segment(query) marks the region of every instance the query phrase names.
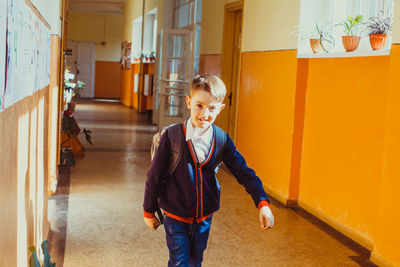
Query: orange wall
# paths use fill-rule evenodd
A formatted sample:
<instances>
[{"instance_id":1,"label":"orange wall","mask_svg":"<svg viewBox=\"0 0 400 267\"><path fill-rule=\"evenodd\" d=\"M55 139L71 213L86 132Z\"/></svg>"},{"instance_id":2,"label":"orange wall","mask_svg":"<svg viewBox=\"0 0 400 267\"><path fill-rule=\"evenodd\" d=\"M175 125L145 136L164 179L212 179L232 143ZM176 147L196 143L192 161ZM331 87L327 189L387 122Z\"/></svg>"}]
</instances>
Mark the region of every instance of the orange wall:
<instances>
[{"instance_id":1,"label":"orange wall","mask_svg":"<svg viewBox=\"0 0 400 267\"><path fill-rule=\"evenodd\" d=\"M140 64L131 64L131 89L130 89L132 93L131 94L131 101L133 108L137 110L138 108L138 93L134 92L134 86L135 78L135 74L139 74L140 68Z\"/></svg>"},{"instance_id":2,"label":"orange wall","mask_svg":"<svg viewBox=\"0 0 400 267\"><path fill-rule=\"evenodd\" d=\"M6 125L6 127L0 127L0 146L5 153L0 153L0 212L1 216L0 225L0 249L1 253L0 266L17 266L17 261L22 266L27 266L28 253L27 245L31 244L40 247L41 242L47 238L49 228L47 216L48 174L47 164L57 164L48 160L49 149L57 149L49 146L49 138L47 130L49 128L49 115L51 110L49 106L49 85L44 88L36 92L32 95L24 98L6 109L0 113L0 125Z\"/></svg>"},{"instance_id":3,"label":"orange wall","mask_svg":"<svg viewBox=\"0 0 400 267\"><path fill-rule=\"evenodd\" d=\"M271 194L283 202L287 199L289 188L292 145L294 106L296 83L296 51L258 52L248 52L242 53L238 108L237 141L238 148L245 157L250 167L254 168L259 176L268 187Z\"/></svg>"},{"instance_id":4,"label":"orange wall","mask_svg":"<svg viewBox=\"0 0 400 267\"><path fill-rule=\"evenodd\" d=\"M118 99L120 98L121 74L120 62L96 61L96 67L95 65L96 70L95 77L95 92L94 94L95 98L103 98Z\"/></svg>"},{"instance_id":5,"label":"orange wall","mask_svg":"<svg viewBox=\"0 0 400 267\"><path fill-rule=\"evenodd\" d=\"M131 89L133 85L132 83L131 74L131 70L129 69L125 69L121 70L121 83L120 90L121 88L120 95L120 102L126 106L131 107L132 105L132 96L133 90Z\"/></svg>"},{"instance_id":6,"label":"orange wall","mask_svg":"<svg viewBox=\"0 0 400 267\"><path fill-rule=\"evenodd\" d=\"M388 263L394 266L400 266L400 228L398 227L400 219L400 210L398 193L400 186L400 143L399 139L400 135L400 108L399 110L400 94L399 88L400 80L400 45L396 45L392 47L390 62L390 73L387 102L386 125L384 142L383 165L384 167L382 173L380 187L376 189L375 196L379 199L378 214L378 224L374 247L371 258L382 267L384 264L383 259Z\"/></svg>"},{"instance_id":7,"label":"orange wall","mask_svg":"<svg viewBox=\"0 0 400 267\"><path fill-rule=\"evenodd\" d=\"M390 65L390 57L364 57L354 58L310 59L308 73L307 97L300 183L300 205L308 208L312 213L324 216L326 220L340 228L368 248L372 249L372 238L375 233L378 203L377 194L382 167L383 145L387 91L387 81L389 77Z\"/></svg>"},{"instance_id":8,"label":"orange wall","mask_svg":"<svg viewBox=\"0 0 400 267\"><path fill-rule=\"evenodd\" d=\"M400 97L399 89L400 79L400 45L394 45L390 56L350 58L297 59L295 50L286 51L242 52L237 142L239 150L243 153L249 165L254 168L266 186L269 193L284 203L291 197L298 200L299 205L329 224L372 251L371 259L380 265L400 265L400 231L397 223L400 219L400 209L398 205L398 189L400 185L400 111L399 107Z\"/></svg>"},{"instance_id":9,"label":"orange wall","mask_svg":"<svg viewBox=\"0 0 400 267\"><path fill-rule=\"evenodd\" d=\"M131 69L127 70L126 69L122 70L121 79L121 103L129 107L132 107L137 110L141 112L145 112L148 110L152 110L152 96L143 96L144 78L139 82L139 88L138 88L141 92L141 106L139 109L139 93L135 93L134 90L135 74L139 74L140 70L140 64L131 64ZM143 69L142 72L144 77L144 74L150 74L154 75L154 67L155 67L154 63L146 63L141 65Z\"/></svg>"},{"instance_id":10,"label":"orange wall","mask_svg":"<svg viewBox=\"0 0 400 267\"><path fill-rule=\"evenodd\" d=\"M153 109L153 96L151 95L147 96L143 96L145 100L144 102L146 102L145 107L146 110L148 111ZM148 65L147 63L147 68L145 73L153 76L150 77L154 77L155 73L155 63L149 63ZM143 87L144 89L144 84ZM154 82L154 79L153 80ZM154 84L153 85L154 87Z\"/></svg>"},{"instance_id":11,"label":"orange wall","mask_svg":"<svg viewBox=\"0 0 400 267\"><path fill-rule=\"evenodd\" d=\"M201 56L200 54L199 65L199 73L202 74L206 73L210 74L214 74L220 76L221 72L221 54L202 54Z\"/></svg>"}]
</instances>

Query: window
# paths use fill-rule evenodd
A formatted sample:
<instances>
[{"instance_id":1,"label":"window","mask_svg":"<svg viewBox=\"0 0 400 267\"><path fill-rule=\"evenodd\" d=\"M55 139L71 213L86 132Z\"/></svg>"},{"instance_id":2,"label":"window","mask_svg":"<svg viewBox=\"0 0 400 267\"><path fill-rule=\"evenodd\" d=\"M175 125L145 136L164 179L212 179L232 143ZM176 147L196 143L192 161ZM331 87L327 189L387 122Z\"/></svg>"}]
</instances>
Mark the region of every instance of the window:
<instances>
[{"instance_id":1,"label":"window","mask_svg":"<svg viewBox=\"0 0 400 267\"><path fill-rule=\"evenodd\" d=\"M145 22L144 32L143 49L143 53L145 57L151 61L155 56L157 35L157 8L154 9L146 13L144 24Z\"/></svg>"},{"instance_id":2,"label":"window","mask_svg":"<svg viewBox=\"0 0 400 267\"><path fill-rule=\"evenodd\" d=\"M133 21L132 28L132 44L131 57L133 60L133 62L137 63L141 56L141 52L142 34L142 17L140 17Z\"/></svg>"},{"instance_id":3,"label":"window","mask_svg":"<svg viewBox=\"0 0 400 267\"><path fill-rule=\"evenodd\" d=\"M191 30L193 33L192 38L193 42L193 74L194 76L198 75L199 71L200 45L201 22L202 0L175 0L174 5L174 28L185 28Z\"/></svg>"},{"instance_id":4,"label":"window","mask_svg":"<svg viewBox=\"0 0 400 267\"><path fill-rule=\"evenodd\" d=\"M393 0L329 0L325 1L315 0L301 0L299 28L298 57L342 57L361 56L386 55L390 53L391 43L391 35L388 33L385 45L381 49L373 50L368 33L367 22L372 17L379 17L382 19L393 18ZM353 35L359 38L358 45L355 50L346 52L347 48L345 41L342 36ZM362 20L352 28L351 33L343 31L345 29L340 23L347 22L349 15L354 20L358 15L362 16ZM317 29L322 30L325 34L326 38L322 37L317 33ZM321 41L317 39L323 39L323 47L318 47ZM314 42L316 47L312 48ZM315 39L315 41L309 39Z\"/></svg>"}]
</instances>

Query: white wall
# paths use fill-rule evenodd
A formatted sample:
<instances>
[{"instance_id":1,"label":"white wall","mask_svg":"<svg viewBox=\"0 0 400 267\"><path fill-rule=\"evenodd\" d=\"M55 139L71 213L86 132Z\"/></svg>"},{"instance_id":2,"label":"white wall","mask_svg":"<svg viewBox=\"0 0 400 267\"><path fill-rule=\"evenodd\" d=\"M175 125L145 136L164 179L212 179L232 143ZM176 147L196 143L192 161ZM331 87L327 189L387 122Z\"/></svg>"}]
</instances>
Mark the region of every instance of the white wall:
<instances>
[{"instance_id":1,"label":"white wall","mask_svg":"<svg viewBox=\"0 0 400 267\"><path fill-rule=\"evenodd\" d=\"M37 8L40 13L51 27L51 30L52 34L61 35L61 21L60 16L61 18L60 9L60 0L30 0L33 5Z\"/></svg>"},{"instance_id":2,"label":"white wall","mask_svg":"<svg viewBox=\"0 0 400 267\"><path fill-rule=\"evenodd\" d=\"M246 0L244 5L242 51L262 51L275 50L296 49L297 45L297 35L292 33L296 30L299 22L299 16L300 0Z\"/></svg>"}]
</instances>

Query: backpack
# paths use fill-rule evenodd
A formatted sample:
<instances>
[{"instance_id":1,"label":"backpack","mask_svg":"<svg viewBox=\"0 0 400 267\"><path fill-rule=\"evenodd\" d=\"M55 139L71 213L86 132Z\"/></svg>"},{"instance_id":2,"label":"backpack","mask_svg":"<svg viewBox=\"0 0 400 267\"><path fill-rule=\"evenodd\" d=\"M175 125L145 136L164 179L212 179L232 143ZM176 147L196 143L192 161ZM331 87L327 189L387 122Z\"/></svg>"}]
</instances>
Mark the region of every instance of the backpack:
<instances>
[{"instance_id":1,"label":"backpack","mask_svg":"<svg viewBox=\"0 0 400 267\"><path fill-rule=\"evenodd\" d=\"M153 139L151 147L151 161L152 161L156 153L160 143L162 135L168 130L168 136L171 146L171 158L170 165L168 170L168 174L171 175L176 168L180 160L183 153L183 149L185 142L183 142L184 138L184 134L182 128L182 123L167 126L163 128L159 131L153 135ZM217 156L216 159L216 164L215 173L217 173L222 161L222 153L220 153L223 149L226 143L227 139L227 134L223 130L216 126L212 125L214 133L215 139L215 152ZM159 219L160 223L163 224L163 216L161 211L159 207L157 207L157 212Z\"/></svg>"}]
</instances>

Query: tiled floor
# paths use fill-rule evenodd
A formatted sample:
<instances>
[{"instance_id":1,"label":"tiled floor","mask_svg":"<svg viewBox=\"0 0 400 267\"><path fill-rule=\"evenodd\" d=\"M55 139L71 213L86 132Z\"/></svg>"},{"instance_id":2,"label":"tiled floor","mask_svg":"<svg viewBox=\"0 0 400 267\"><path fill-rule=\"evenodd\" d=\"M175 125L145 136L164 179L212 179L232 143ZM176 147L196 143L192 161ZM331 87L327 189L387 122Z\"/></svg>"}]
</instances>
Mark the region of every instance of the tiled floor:
<instances>
[{"instance_id":1,"label":"tiled floor","mask_svg":"<svg viewBox=\"0 0 400 267\"><path fill-rule=\"evenodd\" d=\"M49 205L55 207L51 218L52 228L50 239L52 259L56 261L57 266L167 266L168 252L165 244L163 227L154 232L143 225L142 204L145 176L150 160L149 150L155 127L133 110L116 103L81 101L77 106L75 116L81 128L91 129L93 145L88 145L82 140L86 147L85 156L78 158L76 166L72 168L70 174L63 174L58 194L50 198ZM222 190L221 210L214 215L208 247L205 253L203 266L375 266L368 261L369 252L343 236L302 210L288 209L276 201L272 200L272 207L275 217L275 228L264 232L259 227L258 212L251 199L231 175L222 170L218 175Z\"/></svg>"}]
</instances>

